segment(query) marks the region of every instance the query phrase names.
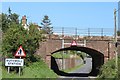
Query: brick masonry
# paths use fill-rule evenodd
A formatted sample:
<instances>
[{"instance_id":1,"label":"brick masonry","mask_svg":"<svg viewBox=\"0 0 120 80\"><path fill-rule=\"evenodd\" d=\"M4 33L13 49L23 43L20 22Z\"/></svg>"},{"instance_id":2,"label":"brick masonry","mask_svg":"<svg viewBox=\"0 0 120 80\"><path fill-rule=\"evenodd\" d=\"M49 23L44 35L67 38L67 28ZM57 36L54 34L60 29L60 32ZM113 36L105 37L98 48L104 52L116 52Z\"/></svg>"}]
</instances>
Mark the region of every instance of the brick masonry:
<instances>
[{"instance_id":1,"label":"brick masonry","mask_svg":"<svg viewBox=\"0 0 120 80\"><path fill-rule=\"evenodd\" d=\"M86 47L94 49L98 51L99 51L104 54L105 58L105 62L109 59L107 58L112 59L114 56L115 58L115 47L113 42L113 38L111 37L101 37L103 38L99 37L90 37L84 38L85 37L78 39L77 42L79 43L83 43L83 40L86 39ZM41 43L40 42L40 46L39 48L36 52L37 55L41 56L44 61L46 61L46 62L50 67L50 59L51 53L62 48L62 40L58 38L53 38L49 39L45 39L47 40L45 41ZM70 36L68 40L68 38L64 38L64 42L67 43L71 43L73 40ZM64 47L68 47L71 45L64 45ZM118 52L120 52L120 49L118 49Z\"/></svg>"}]
</instances>

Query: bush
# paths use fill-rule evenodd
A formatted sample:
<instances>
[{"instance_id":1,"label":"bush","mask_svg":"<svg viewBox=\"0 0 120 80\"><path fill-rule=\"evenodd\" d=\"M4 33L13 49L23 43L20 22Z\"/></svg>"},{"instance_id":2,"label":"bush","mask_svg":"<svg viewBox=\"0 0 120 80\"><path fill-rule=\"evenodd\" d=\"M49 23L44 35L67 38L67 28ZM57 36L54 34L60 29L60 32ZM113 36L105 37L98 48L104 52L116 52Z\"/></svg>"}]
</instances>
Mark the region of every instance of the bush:
<instances>
[{"instance_id":1,"label":"bush","mask_svg":"<svg viewBox=\"0 0 120 80\"><path fill-rule=\"evenodd\" d=\"M120 36L120 31L117 31L117 35Z\"/></svg>"},{"instance_id":2,"label":"bush","mask_svg":"<svg viewBox=\"0 0 120 80\"><path fill-rule=\"evenodd\" d=\"M118 77L120 77L119 66L117 71L116 70L115 63L115 59L113 59L107 62L103 65L97 78L99 78L96 80L108 80L108 78L111 80L118 80ZM120 57L118 57L118 65L119 65L120 65Z\"/></svg>"},{"instance_id":3,"label":"bush","mask_svg":"<svg viewBox=\"0 0 120 80\"><path fill-rule=\"evenodd\" d=\"M33 62L37 62L39 60L38 57L37 58L34 54L36 51L38 47L39 49L39 43L42 39L41 34L37 28L38 27L36 27L32 24L30 24L29 29L30 30L25 30L21 24L17 24L13 23L14 24L11 24L9 29L7 29L7 30L3 35L2 51L3 55L2 55L4 59L7 58L15 58L14 55L19 47L20 46L22 46L26 54L25 63L26 66L28 66ZM12 70L13 68L13 71L19 72L16 70L18 69L13 67ZM4 67L4 63L3 61L3 65Z\"/></svg>"}]
</instances>

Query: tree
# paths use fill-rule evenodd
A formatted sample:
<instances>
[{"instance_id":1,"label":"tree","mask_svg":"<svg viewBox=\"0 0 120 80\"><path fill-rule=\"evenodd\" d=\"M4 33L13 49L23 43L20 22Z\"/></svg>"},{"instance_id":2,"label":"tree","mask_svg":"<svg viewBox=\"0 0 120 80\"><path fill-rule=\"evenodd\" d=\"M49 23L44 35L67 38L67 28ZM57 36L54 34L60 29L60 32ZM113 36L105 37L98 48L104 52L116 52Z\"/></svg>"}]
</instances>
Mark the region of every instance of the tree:
<instances>
[{"instance_id":1,"label":"tree","mask_svg":"<svg viewBox=\"0 0 120 80\"><path fill-rule=\"evenodd\" d=\"M120 31L117 31L117 35L120 36Z\"/></svg>"},{"instance_id":2,"label":"tree","mask_svg":"<svg viewBox=\"0 0 120 80\"><path fill-rule=\"evenodd\" d=\"M24 32L23 28L16 24L12 24L11 26L10 24L10 27L5 33L3 36L3 45L2 43L3 47L2 45L3 50L2 48L3 54L4 56L8 57L12 57L17 49L19 45L20 46L23 42L20 42L24 40L22 39L24 39L21 35L25 34L25 30Z\"/></svg>"},{"instance_id":3,"label":"tree","mask_svg":"<svg viewBox=\"0 0 120 80\"><path fill-rule=\"evenodd\" d=\"M9 27L8 22L8 18L7 14L1 13L3 14L0 14L1 21L0 22L0 26L3 32L5 32Z\"/></svg>"},{"instance_id":4,"label":"tree","mask_svg":"<svg viewBox=\"0 0 120 80\"><path fill-rule=\"evenodd\" d=\"M6 14L4 13L0 14L1 21L0 24L3 32L5 33L12 23L14 23L18 24L19 22L19 18L18 20L19 16L19 15L15 13L11 13L11 9L9 7L8 12L10 14Z\"/></svg>"},{"instance_id":5,"label":"tree","mask_svg":"<svg viewBox=\"0 0 120 80\"><path fill-rule=\"evenodd\" d=\"M19 16L19 15L15 13L12 13L10 7L9 7L8 11L9 15L8 13L7 18L9 22L7 23L11 24L14 23L18 24L19 22L19 18L18 20Z\"/></svg>"},{"instance_id":6,"label":"tree","mask_svg":"<svg viewBox=\"0 0 120 80\"><path fill-rule=\"evenodd\" d=\"M16 24L15 23L11 24L9 29L6 31L3 37L3 41L2 48L3 55L4 57L8 57L10 58L14 57L14 55L19 46L23 45L22 46L25 51L27 56L26 59L29 63L30 62L35 61L36 59L34 56L34 54L36 50L39 46L39 42L40 42L42 38L41 39L41 34L40 34L38 29L33 25L30 25L29 31L25 30L20 24Z\"/></svg>"},{"instance_id":7,"label":"tree","mask_svg":"<svg viewBox=\"0 0 120 80\"><path fill-rule=\"evenodd\" d=\"M42 30L43 28L43 32L46 34L50 34L48 35L53 34L53 30L51 29L54 27L50 27L51 23L50 19L49 18L47 15L45 15L42 21L41 25L43 25Z\"/></svg>"},{"instance_id":8,"label":"tree","mask_svg":"<svg viewBox=\"0 0 120 80\"><path fill-rule=\"evenodd\" d=\"M10 20L11 24L13 22L17 24L19 23L19 18L18 20L19 16L19 15L15 13L14 13L10 15L11 22Z\"/></svg>"},{"instance_id":9,"label":"tree","mask_svg":"<svg viewBox=\"0 0 120 80\"><path fill-rule=\"evenodd\" d=\"M42 41L42 36L37 27L36 28L34 24L30 24L28 34L27 40L26 44L29 46L27 46L29 49L29 53L33 53L31 54L35 53L37 47L38 49L39 45L39 42ZM33 46L35 47L32 47Z\"/></svg>"}]
</instances>

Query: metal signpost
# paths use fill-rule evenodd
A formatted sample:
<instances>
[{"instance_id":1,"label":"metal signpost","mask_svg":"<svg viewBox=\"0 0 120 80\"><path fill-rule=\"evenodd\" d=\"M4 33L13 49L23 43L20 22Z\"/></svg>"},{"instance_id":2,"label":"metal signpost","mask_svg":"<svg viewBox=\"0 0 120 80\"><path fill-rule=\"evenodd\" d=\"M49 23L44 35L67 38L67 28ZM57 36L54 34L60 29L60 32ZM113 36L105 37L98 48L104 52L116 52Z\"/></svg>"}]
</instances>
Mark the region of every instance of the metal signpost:
<instances>
[{"instance_id":1,"label":"metal signpost","mask_svg":"<svg viewBox=\"0 0 120 80\"><path fill-rule=\"evenodd\" d=\"M26 57L26 54L22 47L23 46L20 46L15 54L15 57L20 57L21 60L21 57ZM19 65L19 77L21 72L21 67Z\"/></svg>"},{"instance_id":2,"label":"metal signpost","mask_svg":"<svg viewBox=\"0 0 120 80\"><path fill-rule=\"evenodd\" d=\"M116 18L116 12L119 10L120 10L119 8L118 10L114 9L114 34L115 44L117 44L117 31ZM115 58L116 60L115 61L116 67L116 71L118 71L118 55L117 50L117 46L115 46L115 51L116 57Z\"/></svg>"},{"instance_id":3,"label":"metal signpost","mask_svg":"<svg viewBox=\"0 0 120 80\"><path fill-rule=\"evenodd\" d=\"M19 68L19 75L20 77L21 70L21 66L25 65L24 64L24 59L20 59L23 57L26 57L26 55L22 47L23 46L20 46L14 56L17 57L21 58L19 59L9 59L11 58L5 59L5 66L8 66L8 74L10 71L10 66L18 66Z\"/></svg>"},{"instance_id":4,"label":"metal signpost","mask_svg":"<svg viewBox=\"0 0 120 80\"><path fill-rule=\"evenodd\" d=\"M5 66L8 66L8 73L10 73L10 67L13 66L18 66L19 67L24 65L24 60L22 59L13 59L7 58L9 59L5 59Z\"/></svg>"}]
</instances>

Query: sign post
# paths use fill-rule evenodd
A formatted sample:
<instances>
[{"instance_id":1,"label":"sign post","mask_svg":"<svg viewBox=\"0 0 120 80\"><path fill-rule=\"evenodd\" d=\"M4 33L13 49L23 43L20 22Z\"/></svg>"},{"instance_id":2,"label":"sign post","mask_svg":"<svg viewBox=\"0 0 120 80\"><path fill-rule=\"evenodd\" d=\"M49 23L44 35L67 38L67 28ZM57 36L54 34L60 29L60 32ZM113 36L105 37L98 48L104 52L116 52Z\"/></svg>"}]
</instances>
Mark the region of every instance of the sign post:
<instances>
[{"instance_id":1,"label":"sign post","mask_svg":"<svg viewBox=\"0 0 120 80\"><path fill-rule=\"evenodd\" d=\"M10 67L8 67L8 73L10 73Z\"/></svg>"},{"instance_id":2,"label":"sign post","mask_svg":"<svg viewBox=\"0 0 120 80\"><path fill-rule=\"evenodd\" d=\"M20 59L23 57L26 57L26 55L22 47L23 46L20 46L14 56L17 57L21 58L19 59L13 59L9 58L5 59L5 66L9 67L8 68L7 70L9 74L10 72L10 68L11 66L15 66L19 67L19 75L20 77L21 70L21 66L25 65L24 64L24 59Z\"/></svg>"},{"instance_id":3,"label":"sign post","mask_svg":"<svg viewBox=\"0 0 120 80\"><path fill-rule=\"evenodd\" d=\"M8 58L10 59L5 59L5 66L8 66L8 73L10 73L10 66L18 66L20 69L20 66L23 66L24 62L24 60L22 59L12 59ZM19 74L20 76L20 71Z\"/></svg>"},{"instance_id":4,"label":"sign post","mask_svg":"<svg viewBox=\"0 0 120 80\"><path fill-rule=\"evenodd\" d=\"M20 77L21 70L20 66L19 69L19 75ZM21 55L20 58L21 60Z\"/></svg>"},{"instance_id":5,"label":"sign post","mask_svg":"<svg viewBox=\"0 0 120 80\"><path fill-rule=\"evenodd\" d=\"M21 60L21 57L26 57L26 55L22 47L23 46L20 46L17 51L15 55L15 57L20 57ZM19 77L21 72L21 67L19 67Z\"/></svg>"}]
</instances>

